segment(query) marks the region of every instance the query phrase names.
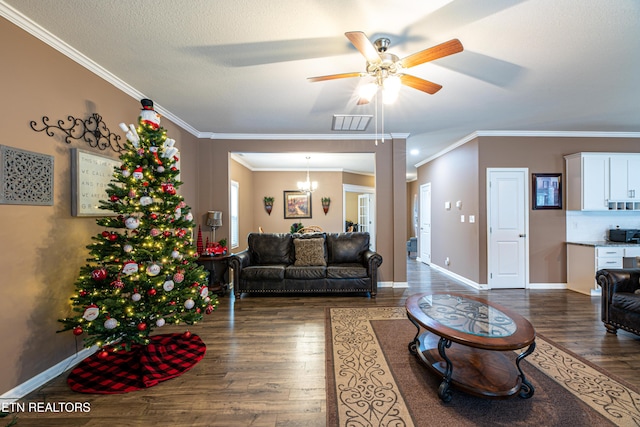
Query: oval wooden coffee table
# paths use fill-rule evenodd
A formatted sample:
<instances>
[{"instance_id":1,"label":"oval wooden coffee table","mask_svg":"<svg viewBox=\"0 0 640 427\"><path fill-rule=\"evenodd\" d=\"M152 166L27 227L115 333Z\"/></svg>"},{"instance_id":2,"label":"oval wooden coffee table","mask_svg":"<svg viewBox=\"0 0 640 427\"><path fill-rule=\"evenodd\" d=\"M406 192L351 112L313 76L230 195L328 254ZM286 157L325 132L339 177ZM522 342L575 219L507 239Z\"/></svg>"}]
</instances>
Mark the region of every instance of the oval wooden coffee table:
<instances>
[{"instance_id":1,"label":"oval wooden coffee table","mask_svg":"<svg viewBox=\"0 0 640 427\"><path fill-rule=\"evenodd\" d=\"M498 399L508 398L516 394L525 399L534 395L534 387L526 378L519 363L534 351L536 333L529 321L520 315L506 308L477 297L451 293L434 293L411 295L406 302L407 317L419 329L413 341L409 343L409 351L428 367L443 378L438 391L439 397L446 402L452 400L451 387L477 396ZM515 354L508 353L527 347L513 362Z\"/></svg>"}]
</instances>

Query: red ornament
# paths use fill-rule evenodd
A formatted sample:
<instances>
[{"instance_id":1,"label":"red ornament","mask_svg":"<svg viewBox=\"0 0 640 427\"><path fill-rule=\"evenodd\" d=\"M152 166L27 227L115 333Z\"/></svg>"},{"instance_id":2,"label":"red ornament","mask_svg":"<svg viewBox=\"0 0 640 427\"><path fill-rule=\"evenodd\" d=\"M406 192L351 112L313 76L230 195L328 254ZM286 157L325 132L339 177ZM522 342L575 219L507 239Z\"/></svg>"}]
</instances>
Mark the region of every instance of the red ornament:
<instances>
[{"instance_id":1,"label":"red ornament","mask_svg":"<svg viewBox=\"0 0 640 427\"><path fill-rule=\"evenodd\" d=\"M110 197L110 201L115 202L119 200L119 197L116 195L111 195Z\"/></svg>"},{"instance_id":2,"label":"red ornament","mask_svg":"<svg viewBox=\"0 0 640 427\"><path fill-rule=\"evenodd\" d=\"M207 314L211 314L214 310L214 309L213 305L210 304L206 307L205 312Z\"/></svg>"},{"instance_id":3,"label":"red ornament","mask_svg":"<svg viewBox=\"0 0 640 427\"><path fill-rule=\"evenodd\" d=\"M137 325L137 329L140 331L144 331L147 327L146 323L142 322Z\"/></svg>"},{"instance_id":4,"label":"red ornament","mask_svg":"<svg viewBox=\"0 0 640 427\"><path fill-rule=\"evenodd\" d=\"M98 353L98 358L101 359L106 359L108 356L108 352L105 350L103 350Z\"/></svg>"},{"instance_id":5,"label":"red ornament","mask_svg":"<svg viewBox=\"0 0 640 427\"><path fill-rule=\"evenodd\" d=\"M115 232L113 232L109 234L108 239L111 241L116 241L118 238L118 234Z\"/></svg>"},{"instance_id":6,"label":"red ornament","mask_svg":"<svg viewBox=\"0 0 640 427\"><path fill-rule=\"evenodd\" d=\"M190 338L191 336L191 332L189 331L185 331L183 335L184 338Z\"/></svg>"},{"instance_id":7,"label":"red ornament","mask_svg":"<svg viewBox=\"0 0 640 427\"><path fill-rule=\"evenodd\" d=\"M78 326L73 329L73 334L77 336L81 335L84 331L83 330L80 326Z\"/></svg>"},{"instance_id":8,"label":"red ornament","mask_svg":"<svg viewBox=\"0 0 640 427\"><path fill-rule=\"evenodd\" d=\"M163 236L166 237L170 237L171 235L171 231L167 230L163 232Z\"/></svg>"},{"instance_id":9,"label":"red ornament","mask_svg":"<svg viewBox=\"0 0 640 427\"><path fill-rule=\"evenodd\" d=\"M100 281L106 279L107 275L107 273L106 269L102 268L100 268L92 271L92 278L97 281Z\"/></svg>"},{"instance_id":10,"label":"red ornament","mask_svg":"<svg viewBox=\"0 0 640 427\"><path fill-rule=\"evenodd\" d=\"M152 213L149 215L152 220L153 220L157 219L158 215L156 213Z\"/></svg>"},{"instance_id":11,"label":"red ornament","mask_svg":"<svg viewBox=\"0 0 640 427\"><path fill-rule=\"evenodd\" d=\"M152 296L156 295L157 292L155 288L152 288L147 291L148 295Z\"/></svg>"},{"instance_id":12,"label":"red ornament","mask_svg":"<svg viewBox=\"0 0 640 427\"><path fill-rule=\"evenodd\" d=\"M116 281L111 282L111 286L115 287L117 289L123 289L125 285L124 284L120 279L114 280Z\"/></svg>"},{"instance_id":13,"label":"red ornament","mask_svg":"<svg viewBox=\"0 0 640 427\"><path fill-rule=\"evenodd\" d=\"M105 230L105 231L102 232L101 235L106 238L110 235L110 232L109 232Z\"/></svg>"}]
</instances>

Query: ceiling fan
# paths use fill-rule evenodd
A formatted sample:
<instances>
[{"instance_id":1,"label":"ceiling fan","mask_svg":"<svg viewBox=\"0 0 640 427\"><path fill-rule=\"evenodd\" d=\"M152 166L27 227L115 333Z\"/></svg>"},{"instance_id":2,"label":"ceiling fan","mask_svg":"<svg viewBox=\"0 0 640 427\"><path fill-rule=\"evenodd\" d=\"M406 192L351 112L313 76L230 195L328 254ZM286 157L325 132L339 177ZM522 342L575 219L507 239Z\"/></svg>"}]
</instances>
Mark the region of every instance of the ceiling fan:
<instances>
[{"instance_id":1,"label":"ceiling fan","mask_svg":"<svg viewBox=\"0 0 640 427\"><path fill-rule=\"evenodd\" d=\"M405 74L403 70L463 51L463 46L457 38L415 53L401 59L397 56L387 51L391 41L387 38L380 38L371 43L365 33L359 31L345 32L345 35L355 47L366 59L366 72L352 72L313 77L307 78L312 82L331 80L344 78L372 76L374 80L373 91L368 95L361 95L358 104L365 104L369 102L379 87L385 88L395 86L396 97L400 84L405 85L429 94L434 94L441 89L441 85L429 81L409 74Z\"/></svg>"}]
</instances>

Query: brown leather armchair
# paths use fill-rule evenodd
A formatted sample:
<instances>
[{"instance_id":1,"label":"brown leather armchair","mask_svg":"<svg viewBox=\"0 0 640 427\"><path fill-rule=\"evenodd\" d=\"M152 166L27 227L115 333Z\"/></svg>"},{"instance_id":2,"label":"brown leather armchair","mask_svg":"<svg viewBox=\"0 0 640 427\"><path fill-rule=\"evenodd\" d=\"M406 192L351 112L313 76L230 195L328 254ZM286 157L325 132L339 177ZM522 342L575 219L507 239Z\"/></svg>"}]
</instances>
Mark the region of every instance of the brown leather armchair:
<instances>
[{"instance_id":1,"label":"brown leather armchair","mask_svg":"<svg viewBox=\"0 0 640 427\"><path fill-rule=\"evenodd\" d=\"M599 270L596 274L597 283L602 287L601 308L601 320L603 321L608 332L616 334L618 329L622 329L640 335L640 268L628 268L626 269L605 269Z\"/></svg>"}]
</instances>

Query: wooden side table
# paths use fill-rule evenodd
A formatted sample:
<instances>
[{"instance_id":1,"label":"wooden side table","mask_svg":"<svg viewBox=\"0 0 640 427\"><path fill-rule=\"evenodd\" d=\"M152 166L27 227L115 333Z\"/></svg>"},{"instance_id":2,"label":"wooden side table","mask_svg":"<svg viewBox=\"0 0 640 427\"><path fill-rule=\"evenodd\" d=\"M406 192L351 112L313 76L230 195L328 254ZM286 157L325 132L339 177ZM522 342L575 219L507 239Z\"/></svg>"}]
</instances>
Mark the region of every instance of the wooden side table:
<instances>
[{"instance_id":1,"label":"wooden side table","mask_svg":"<svg viewBox=\"0 0 640 427\"><path fill-rule=\"evenodd\" d=\"M225 254L227 255L205 256L207 255L200 256L196 262L207 270L209 271L209 291L224 296L228 288L228 284L225 279L228 269L228 261L232 254Z\"/></svg>"}]
</instances>

